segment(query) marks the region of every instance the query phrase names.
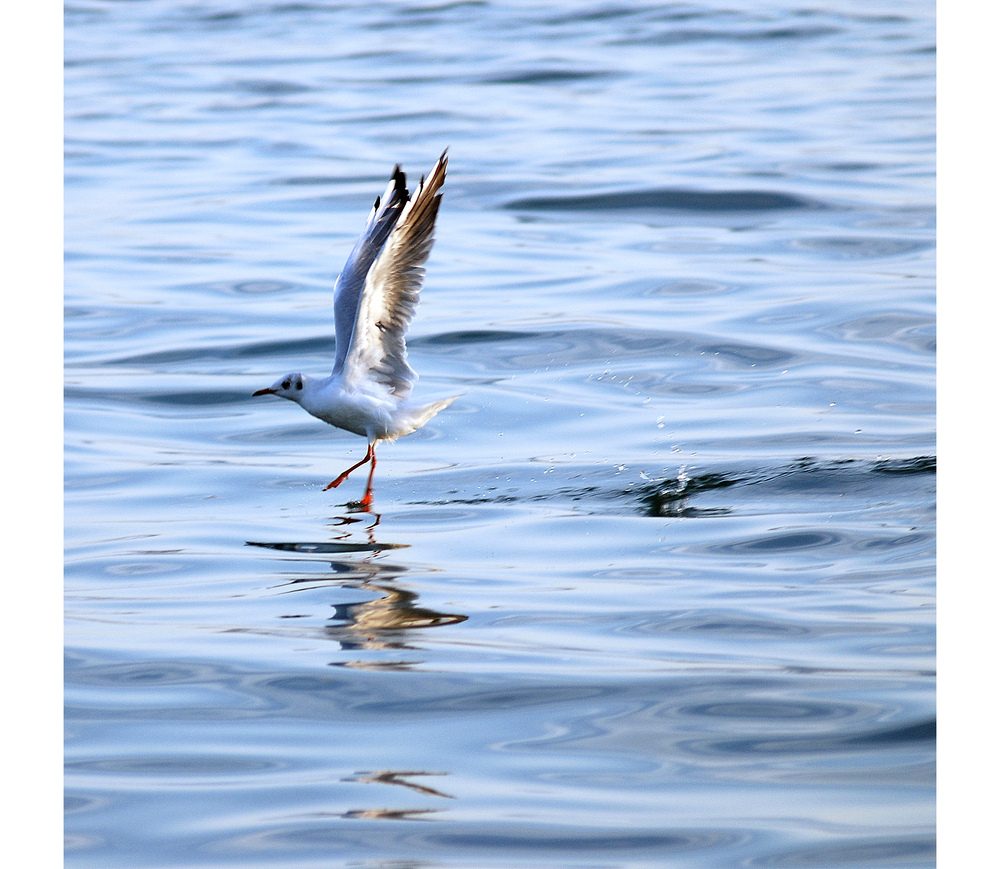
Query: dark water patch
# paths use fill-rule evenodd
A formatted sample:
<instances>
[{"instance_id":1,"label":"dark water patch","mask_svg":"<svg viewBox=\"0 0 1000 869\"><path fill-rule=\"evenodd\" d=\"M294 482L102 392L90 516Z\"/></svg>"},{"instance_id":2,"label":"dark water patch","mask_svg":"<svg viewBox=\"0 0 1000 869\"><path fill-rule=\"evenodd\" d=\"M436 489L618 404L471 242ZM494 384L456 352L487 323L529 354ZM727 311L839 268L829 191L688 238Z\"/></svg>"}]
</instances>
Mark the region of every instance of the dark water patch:
<instances>
[{"instance_id":1,"label":"dark water patch","mask_svg":"<svg viewBox=\"0 0 1000 869\"><path fill-rule=\"evenodd\" d=\"M806 530L756 536L749 539L716 547L715 552L737 554L744 553L748 554L761 553L770 555L824 548L842 543L845 538L838 533L812 530Z\"/></svg>"},{"instance_id":2,"label":"dark water patch","mask_svg":"<svg viewBox=\"0 0 1000 869\"><path fill-rule=\"evenodd\" d=\"M668 296L713 296L732 292L735 288L728 284L700 279L692 278L690 279L677 279L663 282L659 281L648 281L645 286L639 286L640 295L647 297ZM632 290L634 284L628 284L623 287ZM609 292L617 292L618 288L612 288Z\"/></svg>"},{"instance_id":3,"label":"dark water patch","mask_svg":"<svg viewBox=\"0 0 1000 869\"><path fill-rule=\"evenodd\" d=\"M503 865L513 865L513 859L525 861L519 865L536 866L540 855L560 866L619 865L620 857L613 865L606 862L615 855L641 860L702 851L715 851L746 842L746 833L727 830L674 828L654 829L619 827L561 825L502 818L490 824L471 822L456 823L424 817L431 824L370 831L358 826L333 826L310 824L289 824L215 846L244 854L258 851L319 850L325 854L358 853L379 856L388 853L418 855L410 859L378 861L379 866L415 869L437 865L444 854L458 860L455 865ZM356 810L351 820L401 820L394 813L414 814L415 810L373 810ZM420 857L434 855L430 863ZM505 858L497 863L497 855Z\"/></svg>"},{"instance_id":4,"label":"dark water patch","mask_svg":"<svg viewBox=\"0 0 1000 869\"><path fill-rule=\"evenodd\" d=\"M612 382L618 381L624 388L626 384L628 389L634 394L650 396L675 396L685 398L714 396L718 397L746 391L747 387L729 383L683 382L671 376L657 373L630 374L623 378L617 377L611 378ZM593 379L600 380L603 378L599 377Z\"/></svg>"},{"instance_id":5,"label":"dark water patch","mask_svg":"<svg viewBox=\"0 0 1000 869\"><path fill-rule=\"evenodd\" d=\"M651 517L716 517L738 514L756 515L761 510L776 512L854 511L879 506L934 502L934 457L901 459L821 461L806 459L775 467L751 466L713 470L683 469L664 479L664 468L631 461L627 468L600 464L556 463L542 473L532 465L516 469L508 467L478 468L474 473L445 471L437 484L431 472L426 479L456 495L432 501L414 500L411 505L432 504L438 507L462 504L565 503L594 515L627 515L637 513ZM717 554L807 551L844 545L853 551L882 550L916 546L934 539L931 532L890 533L881 531L861 538L851 532L811 527L724 543ZM484 480L501 481L472 497L461 494L467 487L481 488Z\"/></svg>"},{"instance_id":6,"label":"dark water patch","mask_svg":"<svg viewBox=\"0 0 1000 869\"><path fill-rule=\"evenodd\" d=\"M936 741L936 719L901 727L872 731L858 736L845 739L845 744L852 745L866 745L876 747L886 744L904 744Z\"/></svg>"},{"instance_id":7,"label":"dark water patch","mask_svg":"<svg viewBox=\"0 0 1000 869\"><path fill-rule=\"evenodd\" d=\"M126 356L106 361L102 365L107 367L116 366L133 367L185 363L251 359L261 361L271 358L288 356L303 358L324 355L332 361L336 342L329 336L302 339L220 345L184 347Z\"/></svg>"},{"instance_id":8,"label":"dark water patch","mask_svg":"<svg viewBox=\"0 0 1000 869\"><path fill-rule=\"evenodd\" d=\"M369 111L350 116L345 116L337 122L341 125L353 124L369 127L375 124L398 125L402 127L408 127L419 124L433 124L438 125L455 121L455 115L446 111L436 110L417 112L396 112L376 114ZM419 176L412 173L408 175L412 192ZM385 177L380 175L373 180L381 184L385 184ZM368 180L361 178L357 178L353 181Z\"/></svg>"},{"instance_id":9,"label":"dark water patch","mask_svg":"<svg viewBox=\"0 0 1000 869\"><path fill-rule=\"evenodd\" d=\"M110 803L109 798L82 794L77 793L73 794L66 792L64 798L64 814L68 815L87 812L92 812L107 807Z\"/></svg>"},{"instance_id":10,"label":"dark water patch","mask_svg":"<svg viewBox=\"0 0 1000 869\"><path fill-rule=\"evenodd\" d=\"M201 777L260 775L287 769L289 764L280 760L249 756L180 754L175 756L147 755L115 756L66 761L66 771L122 775L128 776Z\"/></svg>"},{"instance_id":11,"label":"dark water patch","mask_svg":"<svg viewBox=\"0 0 1000 869\"><path fill-rule=\"evenodd\" d=\"M320 421L306 417L298 424L289 424L243 431L218 437L219 442L273 446L286 450L290 442L313 442L331 445L329 428L315 425ZM277 477L265 484L281 489L300 488L304 485L302 477L294 478ZM241 400L239 396L246 393L236 393L232 401L226 403L239 404ZM329 481L316 479L316 483L320 487Z\"/></svg>"},{"instance_id":12,"label":"dark water patch","mask_svg":"<svg viewBox=\"0 0 1000 869\"><path fill-rule=\"evenodd\" d=\"M873 14L855 13L846 16L849 20L859 22L865 24L907 24L915 20L908 16L897 14L871 13Z\"/></svg>"},{"instance_id":13,"label":"dark water patch","mask_svg":"<svg viewBox=\"0 0 1000 869\"><path fill-rule=\"evenodd\" d=\"M730 542L710 545L703 552L718 556L766 556L770 558L789 555L823 556L831 567L837 560L850 555L859 556L870 552L899 553L906 550L922 551L924 545L934 542L934 535L930 532L891 533L835 531L813 527L761 534Z\"/></svg>"},{"instance_id":14,"label":"dark water patch","mask_svg":"<svg viewBox=\"0 0 1000 869\"><path fill-rule=\"evenodd\" d=\"M97 491L124 490L133 480L130 474L89 473L87 474L75 473L72 479L66 481L64 488L64 494L77 493L83 493Z\"/></svg>"},{"instance_id":15,"label":"dark water patch","mask_svg":"<svg viewBox=\"0 0 1000 869\"><path fill-rule=\"evenodd\" d=\"M832 754L864 750L883 752L889 747L903 748L936 741L936 723L932 720L902 727L882 728L859 732L828 733L804 735L796 733L780 734L771 733L762 736L718 741L709 740L685 742L685 747L698 753L704 752L748 758L761 755L773 756L811 754Z\"/></svg>"},{"instance_id":16,"label":"dark water patch","mask_svg":"<svg viewBox=\"0 0 1000 869\"><path fill-rule=\"evenodd\" d=\"M886 487L884 476L932 478L936 470L936 458L931 455L900 459L820 461L804 458L784 467L747 469L739 471L703 472L686 471L677 477L640 487L637 493L646 514L656 516L675 516L686 507L691 497L736 486L751 488L756 497L800 499L806 497L848 496L855 501L877 495L882 500L908 500L918 495L911 484L902 485L896 490ZM757 540L741 544L753 549L809 548L836 542L818 531ZM924 483L921 479L915 481L922 496L933 498L933 478Z\"/></svg>"},{"instance_id":17,"label":"dark water patch","mask_svg":"<svg viewBox=\"0 0 1000 869\"><path fill-rule=\"evenodd\" d=\"M487 343L520 340L530 341L539 338L546 333L538 332L522 332L498 330L462 330L450 332L441 333L428 337L414 339L422 345L435 346L449 346L476 345Z\"/></svg>"},{"instance_id":18,"label":"dark water patch","mask_svg":"<svg viewBox=\"0 0 1000 869\"><path fill-rule=\"evenodd\" d=\"M201 152L206 149L222 151L245 145L245 140L238 136L214 139L180 138L175 139L150 137L120 138L105 140L89 140L79 143L81 147L106 148L113 152L123 151L127 152L149 150L165 151L165 154L157 155L159 159L167 157L188 161L192 160L191 154ZM159 220L168 221L168 215L163 215ZM129 159L136 159L130 155Z\"/></svg>"},{"instance_id":19,"label":"dark water patch","mask_svg":"<svg viewBox=\"0 0 1000 869\"><path fill-rule=\"evenodd\" d=\"M658 210L677 211L725 212L763 211L797 209L814 209L824 207L819 202L779 192L746 190L734 191L703 191L674 188L630 190L598 194L536 197L522 198L505 203L502 207L508 210L535 211L642 211Z\"/></svg>"},{"instance_id":20,"label":"dark water patch","mask_svg":"<svg viewBox=\"0 0 1000 869\"><path fill-rule=\"evenodd\" d=\"M570 334L584 346L589 340L606 348L615 343L615 352L608 351L604 364L612 367L590 377L589 381L627 388L633 395L720 395L741 392L752 388L750 384L733 377L726 377L725 372L766 371L790 368L819 360L766 344L732 341L719 342L700 336L692 336L675 333L662 333L660 342L628 341L628 330L605 329L600 336L589 330L577 330ZM621 364L627 361L642 362L642 368L633 367L623 370ZM601 358L591 356L592 362L600 364ZM697 366L695 374L691 369L692 364Z\"/></svg>"},{"instance_id":21,"label":"dark water patch","mask_svg":"<svg viewBox=\"0 0 1000 869\"><path fill-rule=\"evenodd\" d=\"M353 176L349 177L329 175L308 175L277 178L271 180L266 183L275 186L323 186L357 182L363 180L376 181L374 177L367 179L362 179Z\"/></svg>"},{"instance_id":22,"label":"dark water patch","mask_svg":"<svg viewBox=\"0 0 1000 869\"><path fill-rule=\"evenodd\" d=\"M469 9L486 8L491 5L486 0L454 0L450 2L435 3L406 7L400 10L400 14L419 15L448 11L458 9Z\"/></svg>"},{"instance_id":23,"label":"dark water patch","mask_svg":"<svg viewBox=\"0 0 1000 869\"><path fill-rule=\"evenodd\" d=\"M736 639L769 639L807 636L815 633L812 626L733 613L702 612L644 620L635 626L635 633L654 635L679 634L714 635Z\"/></svg>"},{"instance_id":24,"label":"dark water patch","mask_svg":"<svg viewBox=\"0 0 1000 869\"><path fill-rule=\"evenodd\" d=\"M746 865L753 867L802 867L806 869L838 869L855 866L866 867L897 867L934 866L936 861L936 840L929 836L848 839L840 838L831 839L821 844L787 850L777 854L759 856L750 860Z\"/></svg>"},{"instance_id":25,"label":"dark water patch","mask_svg":"<svg viewBox=\"0 0 1000 869\"><path fill-rule=\"evenodd\" d=\"M923 456L910 459L886 460L875 461L872 466L872 470L877 473L906 475L913 474L936 474L936 457L930 456Z\"/></svg>"},{"instance_id":26,"label":"dark water patch","mask_svg":"<svg viewBox=\"0 0 1000 869\"><path fill-rule=\"evenodd\" d=\"M856 498L889 495L883 478L885 474L919 478L932 476L937 468L935 457L921 456L902 459L818 461L810 458L802 458L789 466L764 472L756 483L758 490L801 497L824 496L831 494L846 495ZM934 484L932 480L913 479L912 483L901 483L900 493L912 494L914 485L923 489Z\"/></svg>"},{"instance_id":27,"label":"dark water patch","mask_svg":"<svg viewBox=\"0 0 1000 869\"><path fill-rule=\"evenodd\" d=\"M730 720L759 722L766 721L779 721L810 722L855 718L860 710L856 705L825 702L812 702L780 700L753 699L744 701L737 700L699 704L678 708L677 713L681 715L691 715Z\"/></svg>"},{"instance_id":28,"label":"dark water patch","mask_svg":"<svg viewBox=\"0 0 1000 869\"><path fill-rule=\"evenodd\" d=\"M657 20L667 17L676 20L680 15L656 15L654 10L638 6L609 4L593 8L587 8L549 16L543 19L541 23L548 26L578 23L585 23L610 21L628 18L647 18L652 11Z\"/></svg>"},{"instance_id":29,"label":"dark water patch","mask_svg":"<svg viewBox=\"0 0 1000 869\"><path fill-rule=\"evenodd\" d=\"M243 93L265 96L279 96L304 93L316 90L313 87L296 82L274 79L246 79L233 81L224 86L222 90L231 90Z\"/></svg>"},{"instance_id":30,"label":"dark water patch","mask_svg":"<svg viewBox=\"0 0 1000 869\"><path fill-rule=\"evenodd\" d=\"M626 40L619 39L609 40L607 44L612 46L627 45L679 45L710 41L719 42L748 43L782 41L803 41L838 35L843 32L841 28L830 26L788 26L784 27L749 28L744 30L734 30L699 28L672 28L657 33L642 35Z\"/></svg>"},{"instance_id":31,"label":"dark water patch","mask_svg":"<svg viewBox=\"0 0 1000 869\"><path fill-rule=\"evenodd\" d=\"M175 661L163 662L85 663L69 652L66 659L66 672L72 674L72 683L99 686L112 686L135 687L191 684L214 681L215 676L213 669L207 665L185 664Z\"/></svg>"},{"instance_id":32,"label":"dark water patch","mask_svg":"<svg viewBox=\"0 0 1000 869\"><path fill-rule=\"evenodd\" d=\"M251 389L244 392L232 390L213 390L155 391L132 389L90 388L67 386L64 391L64 397L67 402L108 407L117 406L142 405L165 409L192 408L214 408L245 404L252 395Z\"/></svg>"},{"instance_id":33,"label":"dark water patch","mask_svg":"<svg viewBox=\"0 0 1000 869\"><path fill-rule=\"evenodd\" d=\"M560 853L564 855L606 854L610 853L639 854L652 851L658 854L668 854L719 847L741 841L742 835L715 831L689 831L681 830L666 832L607 830L568 831L563 828L557 828L546 831L538 825L526 824L519 829L510 825L507 829L485 828L476 831L433 834L427 837L429 841L469 851L488 851L494 853Z\"/></svg>"},{"instance_id":34,"label":"dark water patch","mask_svg":"<svg viewBox=\"0 0 1000 869\"><path fill-rule=\"evenodd\" d=\"M908 473L933 474L936 470L936 458L931 456L921 456L904 459L886 459L871 461L848 459L829 461L819 461L806 457L799 459L786 469L781 469L768 480L775 485L786 484L795 490L831 487L842 488L845 483L855 485L867 480L873 471L885 472L892 469L898 469Z\"/></svg>"},{"instance_id":35,"label":"dark water patch","mask_svg":"<svg viewBox=\"0 0 1000 869\"><path fill-rule=\"evenodd\" d=\"M757 344L750 344L731 342L705 345L704 351L713 355L726 357L739 363L740 367L759 368L769 368L786 367L798 358L795 354L782 350Z\"/></svg>"},{"instance_id":36,"label":"dark water patch","mask_svg":"<svg viewBox=\"0 0 1000 869\"><path fill-rule=\"evenodd\" d=\"M832 335L838 340L863 344L882 343L893 344L924 355L933 356L936 351L936 324L932 314L922 316L906 312L884 312L853 318L819 330L824 333Z\"/></svg>"},{"instance_id":37,"label":"dark water patch","mask_svg":"<svg viewBox=\"0 0 1000 869\"><path fill-rule=\"evenodd\" d=\"M477 5L471 2L457 2L437 5L417 6L406 8L385 8L385 17L359 25L360 29L374 31L391 31L409 28L431 28L437 25L446 25L459 19L452 13L472 10ZM466 15L466 20L470 21L470 16Z\"/></svg>"},{"instance_id":38,"label":"dark water patch","mask_svg":"<svg viewBox=\"0 0 1000 869\"><path fill-rule=\"evenodd\" d=\"M183 17L173 18L177 24L185 24L189 21L208 24L229 25L237 25L252 32L256 21L266 22L273 16L287 15L293 18L304 14L319 13L336 13L341 7L338 3L281 2L259 5L249 5L245 8L231 8L208 12L194 12L188 7L179 7L178 12L183 13Z\"/></svg>"},{"instance_id":39,"label":"dark water patch","mask_svg":"<svg viewBox=\"0 0 1000 869\"><path fill-rule=\"evenodd\" d=\"M281 296L301 292L305 289L302 285L286 281L269 279L222 281L184 285L180 285L174 288L181 295L195 294L205 294L229 296Z\"/></svg>"},{"instance_id":40,"label":"dark water patch","mask_svg":"<svg viewBox=\"0 0 1000 869\"><path fill-rule=\"evenodd\" d=\"M932 241L883 237L847 237L836 237L801 239L792 242L792 247L815 252L831 257L848 260L876 259L893 257L929 249L935 245Z\"/></svg>"},{"instance_id":41,"label":"dark water patch","mask_svg":"<svg viewBox=\"0 0 1000 869\"><path fill-rule=\"evenodd\" d=\"M816 168L823 170L841 173L868 172L882 169L882 164L872 162L854 161L842 161L822 164L818 164Z\"/></svg>"},{"instance_id":42,"label":"dark water patch","mask_svg":"<svg viewBox=\"0 0 1000 869\"><path fill-rule=\"evenodd\" d=\"M580 701L591 701L617 694L619 688L611 685L560 685L556 684L512 685L505 687L490 687L483 685L476 689L423 697L420 704L420 713L435 715L446 713L452 714L460 712L493 712L515 709L538 709L553 705L573 704ZM414 712L413 700L407 698L385 699L364 703L361 710L382 715Z\"/></svg>"},{"instance_id":43,"label":"dark water patch","mask_svg":"<svg viewBox=\"0 0 1000 869\"><path fill-rule=\"evenodd\" d=\"M474 371L514 371L535 370L557 366L594 366L629 360L657 360L697 354L702 348L709 352L724 352L731 358L768 358L772 351L730 344L701 346L695 337L675 333L613 327L585 328L517 332L465 330L418 338L410 342L411 347L466 362Z\"/></svg>"},{"instance_id":44,"label":"dark water patch","mask_svg":"<svg viewBox=\"0 0 1000 869\"><path fill-rule=\"evenodd\" d=\"M232 9L196 15L198 21L209 24L239 22L248 16L249 13Z\"/></svg>"},{"instance_id":45,"label":"dark water patch","mask_svg":"<svg viewBox=\"0 0 1000 869\"><path fill-rule=\"evenodd\" d=\"M485 76L478 79L479 83L486 84L535 85L564 84L569 82L607 79L619 77L621 73L606 70L558 69L531 69L518 72L508 72Z\"/></svg>"},{"instance_id":46,"label":"dark water patch","mask_svg":"<svg viewBox=\"0 0 1000 869\"><path fill-rule=\"evenodd\" d=\"M67 686L75 691L85 686L123 689L112 703L77 705L70 700L66 713L67 720L116 718L124 707L135 720L183 720L216 721L291 715L303 721L340 721L395 722L402 719L437 718L463 712L473 715L544 709L633 694L632 688L614 682L575 684L509 681L499 684L474 677L427 673L415 682L405 670L380 670L379 681L372 682L362 670L340 665L321 671L260 672L219 663L185 665L174 662L132 662L124 664L95 662L67 667ZM443 613L445 620L422 626L451 625L465 620L463 616ZM348 638L344 625L330 625L333 638Z\"/></svg>"}]
</instances>

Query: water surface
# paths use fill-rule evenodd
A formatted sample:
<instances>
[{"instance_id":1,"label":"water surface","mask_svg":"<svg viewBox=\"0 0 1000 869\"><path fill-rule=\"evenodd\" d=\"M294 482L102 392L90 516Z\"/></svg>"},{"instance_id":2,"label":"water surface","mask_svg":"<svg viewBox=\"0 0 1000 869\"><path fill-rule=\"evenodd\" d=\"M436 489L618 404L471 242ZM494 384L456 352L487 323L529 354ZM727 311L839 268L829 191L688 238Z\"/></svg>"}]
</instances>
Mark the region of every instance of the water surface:
<instances>
[{"instance_id":1,"label":"water surface","mask_svg":"<svg viewBox=\"0 0 1000 869\"><path fill-rule=\"evenodd\" d=\"M914 867L934 864L934 23L931 3L431 3L126 3L73 0L66 8L66 865L74 867ZM380 451L372 513L357 509L365 475L325 494L322 486L363 455L364 443L282 402L249 396L289 370L324 375L332 365L332 282L395 162L417 179L447 145L451 171L409 351L424 399L464 395L423 429Z\"/></svg>"}]
</instances>

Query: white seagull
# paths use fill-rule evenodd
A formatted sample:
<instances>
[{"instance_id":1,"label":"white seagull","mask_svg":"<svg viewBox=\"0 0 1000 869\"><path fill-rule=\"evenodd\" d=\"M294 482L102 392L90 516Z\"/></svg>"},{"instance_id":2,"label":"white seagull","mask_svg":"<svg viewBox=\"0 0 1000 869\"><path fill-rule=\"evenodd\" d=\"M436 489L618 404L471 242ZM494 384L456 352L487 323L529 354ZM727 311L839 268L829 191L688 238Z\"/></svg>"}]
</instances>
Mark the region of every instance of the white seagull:
<instances>
[{"instance_id":1,"label":"white seagull","mask_svg":"<svg viewBox=\"0 0 1000 869\"><path fill-rule=\"evenodd\" d=\"M422 177L416 193L410 198L404 173L397 164L383 198L377 198L363 231L335 284L334 305L336 356L332 375L316 379L300 373L287 374L269 387L253 392L253 396L274 395L296 402L310 414L338 428L366 437L369 445L365 456L326 486L324 491L340 486L353 470L370 461L371 467L362 506L371 506L376 445L413 432L460 396L420 405L408 400L418 374L408 365L405 335L418 301L424 272L423 265L429 254L447 166L446 152L440 156L426 180Z\"/></svg>"}]
</instances>

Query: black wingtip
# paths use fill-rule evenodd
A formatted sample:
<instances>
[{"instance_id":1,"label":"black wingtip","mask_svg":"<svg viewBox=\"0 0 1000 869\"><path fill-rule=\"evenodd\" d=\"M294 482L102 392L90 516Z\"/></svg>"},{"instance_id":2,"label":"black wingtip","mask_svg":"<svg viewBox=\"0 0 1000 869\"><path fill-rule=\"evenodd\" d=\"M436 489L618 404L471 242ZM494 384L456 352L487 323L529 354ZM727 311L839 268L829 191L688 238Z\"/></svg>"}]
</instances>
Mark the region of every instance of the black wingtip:
<instances>
[{"instance_id":1,"label":"black wingtip","mask_svg":"<svg viewBox=\"0 0 1000 869\"><path fill-rule=\"evenodd\" d=\"M400 164L396 164L392 174L392 179L394 183L395 190L405 202L407 198L406 181L406 175L401 169Z\"/></svg>"},{"instance_id":2,"label":"black wingtip","mask_svg":"<svg viewBox=\"0 0 1000 869\"><path fill-rule=\"evenodd\" d=\"M381 200L380 196L378 195L377 194L374 204L373 209L377 212L380 206Z\"/></svg>"}]
</instances>

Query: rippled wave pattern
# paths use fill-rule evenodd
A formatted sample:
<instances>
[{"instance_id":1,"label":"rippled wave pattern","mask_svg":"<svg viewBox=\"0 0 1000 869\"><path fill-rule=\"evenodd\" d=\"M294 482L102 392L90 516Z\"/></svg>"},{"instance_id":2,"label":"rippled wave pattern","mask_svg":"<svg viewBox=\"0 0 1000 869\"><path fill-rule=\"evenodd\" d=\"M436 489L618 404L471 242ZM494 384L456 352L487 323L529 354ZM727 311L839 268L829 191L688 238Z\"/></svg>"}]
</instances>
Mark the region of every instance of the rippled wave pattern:
<instances>
[{"instance_id":1,"label":"rippled wave pattern","mask_svg":"<svg viewBox=\"0 0 1000 869\"><path fill-rule=\"evenodd\" d=\"M934 5L852 0L822 3L220 2L70 0L66 7L66 827L68 867L718 867L926 867L934 864L935 626ZM419 399L464 396L419 431L380 451L372 511L357 507L364 480L321 490L365 445L284 403L249 396L287 371L327 374L333 362L332 283L395 162L418 177L447 145L452 160L426 283L409 342Z\"/></svg>"}]
</instances>

